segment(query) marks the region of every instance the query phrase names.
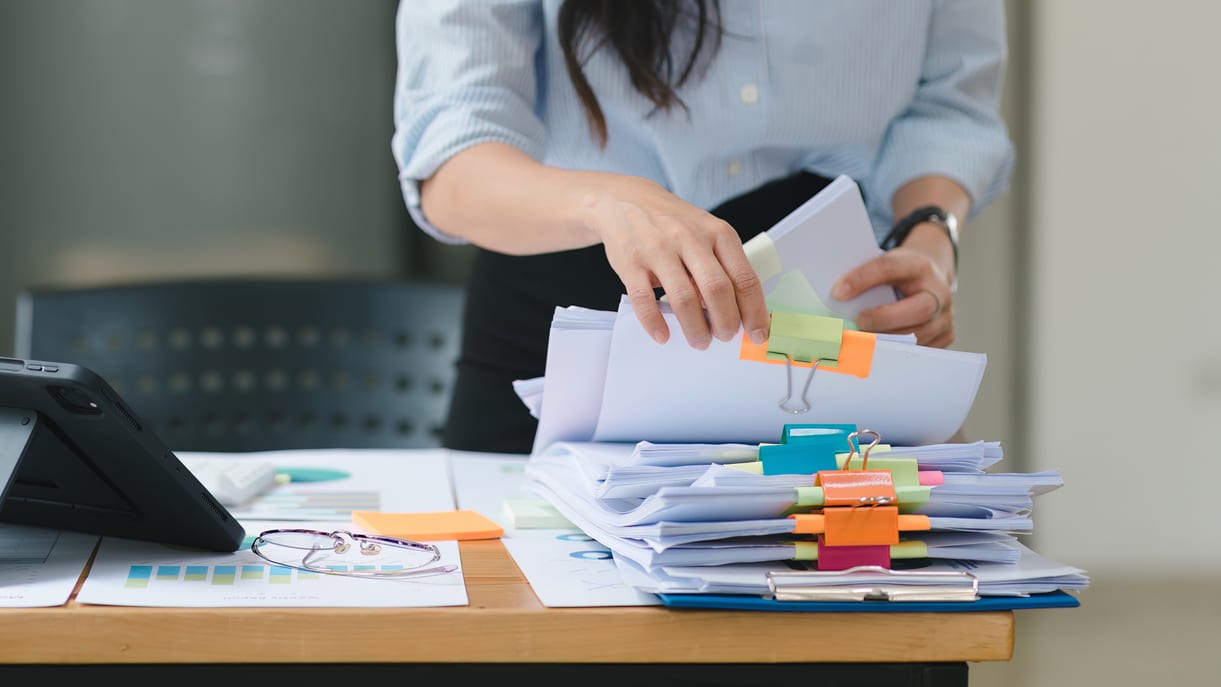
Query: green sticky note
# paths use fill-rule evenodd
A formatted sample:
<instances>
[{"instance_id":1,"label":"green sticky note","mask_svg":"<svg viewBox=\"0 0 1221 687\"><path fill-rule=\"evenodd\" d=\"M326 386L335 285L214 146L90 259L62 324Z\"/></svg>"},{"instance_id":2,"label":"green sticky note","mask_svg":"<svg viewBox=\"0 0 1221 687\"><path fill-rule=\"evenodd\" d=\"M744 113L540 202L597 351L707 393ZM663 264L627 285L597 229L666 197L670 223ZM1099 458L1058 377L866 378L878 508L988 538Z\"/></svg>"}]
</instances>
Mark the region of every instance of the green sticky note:
<instances>
[{"instance_id":1,"label":"green sticky note","mask_svg":"<svg viewBox=\"0 0 1221 687\"><path fill-rule=\"evenodd\" d=\"M544 499L505 499L502 504L503 511L510 526L519 529L576 529L576 526Z\"/></svg>"},{"instance_id":2,"label":"green sticky note","mask_svg":"<svg viewBox=\"0 0 1221 687\"><path fill-rule=\"evenodd\" d=\"M808 363L816 360L837 361L842 342L844 324L842 319L808 314L780 311L772 313L767 352L769 358L782 359L786 356L797 362Z\"/></svg>"}]
</instances>

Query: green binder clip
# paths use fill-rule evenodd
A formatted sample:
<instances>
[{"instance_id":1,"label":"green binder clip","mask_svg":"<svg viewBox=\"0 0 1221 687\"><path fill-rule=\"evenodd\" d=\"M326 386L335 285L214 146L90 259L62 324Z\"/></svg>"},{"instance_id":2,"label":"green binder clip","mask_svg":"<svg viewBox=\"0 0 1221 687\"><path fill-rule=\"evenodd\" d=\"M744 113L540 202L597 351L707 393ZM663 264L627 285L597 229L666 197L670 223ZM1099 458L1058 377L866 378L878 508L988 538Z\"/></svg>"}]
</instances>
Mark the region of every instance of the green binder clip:
<instances>
[{"instance_id":1,"label":"green binder clip","mask_svg":"<svg viewBox=\"0 0 1221 687\"><path fill-rule=\"evenodd\" d=\"M842 344L844 321L839 318L789 312L772 312L766 357L786 361L786 394L779 402L779 407L788 413L799 414L810 410L811 406L807 399L808 389L819 364L824 361L837 362ZM811 370L801 391L800 406L793 403L792 365L793 361L811 364Z\"/></svg>"}]
</instances>

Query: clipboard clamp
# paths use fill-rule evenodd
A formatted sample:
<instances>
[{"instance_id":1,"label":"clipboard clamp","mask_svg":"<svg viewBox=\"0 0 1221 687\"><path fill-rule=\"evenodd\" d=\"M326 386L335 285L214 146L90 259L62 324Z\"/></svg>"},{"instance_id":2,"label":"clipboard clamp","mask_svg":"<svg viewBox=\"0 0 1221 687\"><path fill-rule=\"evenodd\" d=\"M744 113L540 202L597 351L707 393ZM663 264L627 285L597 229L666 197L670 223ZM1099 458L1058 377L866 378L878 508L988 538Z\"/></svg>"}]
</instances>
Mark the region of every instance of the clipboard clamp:
<instances>
[{"instance_id":1,"label":"clipboard clamp","mask_svg":"<svg viewBox=\"0 0 1221 687\"><path fill-rule=\"evenodd\" d=\"M895 570L873 565L863 565L835 571L774 571L767 574L768 598L778 601L798 602L823 601L921 602L939 601L970 602L979 599L978 579L966 571L941 571Z\"/></svg>"}]
</instances>

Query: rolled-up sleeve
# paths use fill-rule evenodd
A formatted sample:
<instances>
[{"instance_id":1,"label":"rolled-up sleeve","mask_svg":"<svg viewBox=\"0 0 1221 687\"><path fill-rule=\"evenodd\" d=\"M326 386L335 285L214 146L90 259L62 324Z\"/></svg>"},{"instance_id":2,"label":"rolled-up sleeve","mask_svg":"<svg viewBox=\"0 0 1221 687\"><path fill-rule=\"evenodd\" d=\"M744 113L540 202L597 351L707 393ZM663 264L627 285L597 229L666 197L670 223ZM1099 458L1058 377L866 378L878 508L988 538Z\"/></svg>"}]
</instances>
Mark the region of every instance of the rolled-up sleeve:
<instances>
[{"instance_id":1,"label":"rolled-up sleeve","mask_svg":"<svg viewBox=\"0 0 1221 687\"><path fill-rule=\"evenodd\" d=\"M1014 147L999 109L1007 57L1003 3L978 0L944 0L935 2L920 82L910 106L890 124L865 190L875 222L888 225L895 220L890 203L895 192L906 183L923 175L941 175L954 179L971 194L973 216L1000 195L1009 184L1014 161Z\"/></svg>"},{"instance_id":2,"label":"rolled-up sleeve","mask_svg":"<svg viewBox=\"0 0 1221 687\"><path fill-rule=\"evenodd\" d=\"M428 222L420 207L419 184L457 153L478 143L499 142L514 146L537 159L543 155L545 131L536 110L538 83L535 61L542 42L542 11L538 0L401 0L396 13L397 69L393 106L395 128L391 143L406 206L420 228L445 243L461 243L465 240L444 233Z\"/></svg>"}]
</instances>

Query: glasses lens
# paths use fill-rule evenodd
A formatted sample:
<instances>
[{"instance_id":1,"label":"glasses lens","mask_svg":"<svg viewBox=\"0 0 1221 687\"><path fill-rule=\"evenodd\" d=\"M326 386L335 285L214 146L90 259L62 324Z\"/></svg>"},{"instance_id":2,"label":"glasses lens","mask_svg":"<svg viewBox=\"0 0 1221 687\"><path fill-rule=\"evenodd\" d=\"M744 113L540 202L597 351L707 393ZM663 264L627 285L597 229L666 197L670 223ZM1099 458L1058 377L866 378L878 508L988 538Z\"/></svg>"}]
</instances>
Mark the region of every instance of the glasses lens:
<instances>
[{"instance_id":1,"label":"glasses lens","mask_svg":"<svg viewBox=\"0 0 1221 687\"><path fill-rule=\"evenodd\" d=\"M280 548L301 549L307 551L333 549L342 544L343 540L339 539L334 535L321 532L284 530L282 531L266 532L260 535L260 546L264 548L273 547Z\"/></svg>"}]
</instances>

